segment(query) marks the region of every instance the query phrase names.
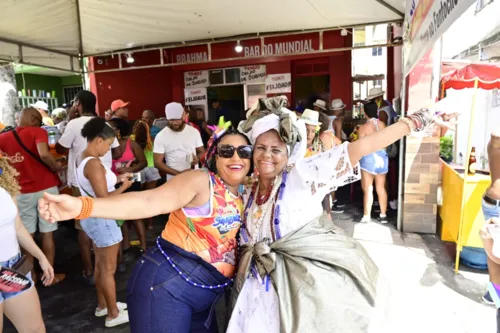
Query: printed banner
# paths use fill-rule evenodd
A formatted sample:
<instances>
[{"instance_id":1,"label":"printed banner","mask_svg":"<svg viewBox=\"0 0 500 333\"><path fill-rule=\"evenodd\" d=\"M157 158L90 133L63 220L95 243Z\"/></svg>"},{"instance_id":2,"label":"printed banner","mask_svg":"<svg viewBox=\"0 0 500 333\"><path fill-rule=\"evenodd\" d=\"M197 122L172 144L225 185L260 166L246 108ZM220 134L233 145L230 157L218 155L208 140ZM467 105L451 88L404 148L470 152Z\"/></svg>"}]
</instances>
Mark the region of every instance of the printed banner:
<instances>
[{"instance_id":1,"label":"printed banner","mask_svg":"<svg viewBox=\"0 0 500 333\"><path fill-rule=\"evenodd\" d=\"M240 68L240 81L242 84L251 83L256 83L265 82L266 78L266 66L264 65L251 65L249 66L244 66Z\"/></svg>"},{"instance_id":2,"label":"printed banner","mask_svg":"<svg viewBox=\"0 0 500 333\"><path fill-rule=\"evenodd\" d=\"M286 73L282 74L275 74L267 76L265 82L265 88L266 94L267 94L290 93L292 84L291 81L291 73Z\"/></svg>"},{"instance_id":3,"label":"printed banner","mask_svg":"<svg viewBox=\"0 0 500 333\"><path fill-rule=\"evenodd\" d=\"M205 88L197 88L195 89L185 89L185 105L206 105L207 103L207 89Z\"/></svg>"},{"instance_id":4,"label":"printed banner","mask_svg":"<svg viewBox=\"0 0 500 333\"><path fill-rule=\"evenodd\" d=\"M210 83L209 80L209 71L190 71L184 73L185 87L185 88L189 88L208 87Z\"/></svg>"},{"instance_id":5,"label":"printed banner","mask_svg":"<svg viewBox=\"0 0 500 333\"><path fill-rule=\"evenodd\" d=\"M428 49L432 47L438 38L440 38L456 19L460 17L476 0L421 0L418 4L411 22L407 28L408 30L406 47L404 48L405 56L404 72L405 76L411 71Z\"/></svg>"}]
</instances>

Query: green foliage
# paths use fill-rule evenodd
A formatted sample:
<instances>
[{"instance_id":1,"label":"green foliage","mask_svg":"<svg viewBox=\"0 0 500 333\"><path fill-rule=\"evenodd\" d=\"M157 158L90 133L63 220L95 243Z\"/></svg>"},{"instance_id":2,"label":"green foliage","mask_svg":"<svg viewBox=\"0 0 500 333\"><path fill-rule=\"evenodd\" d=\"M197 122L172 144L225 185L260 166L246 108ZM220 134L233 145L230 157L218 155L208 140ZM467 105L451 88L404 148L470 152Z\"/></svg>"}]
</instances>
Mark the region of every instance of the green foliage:
<instances>
[{"instance_id":1,"label":"green foliage","mask_svg":"<svg viewBox=\"0 0 500 333\"><path fill-rule=\"evenodd\" d=\"M445 136L440 138L440 156L443 160L447 162L451 162L453 158L453 138L449 136Z\"/></svg>"}]
</instances>

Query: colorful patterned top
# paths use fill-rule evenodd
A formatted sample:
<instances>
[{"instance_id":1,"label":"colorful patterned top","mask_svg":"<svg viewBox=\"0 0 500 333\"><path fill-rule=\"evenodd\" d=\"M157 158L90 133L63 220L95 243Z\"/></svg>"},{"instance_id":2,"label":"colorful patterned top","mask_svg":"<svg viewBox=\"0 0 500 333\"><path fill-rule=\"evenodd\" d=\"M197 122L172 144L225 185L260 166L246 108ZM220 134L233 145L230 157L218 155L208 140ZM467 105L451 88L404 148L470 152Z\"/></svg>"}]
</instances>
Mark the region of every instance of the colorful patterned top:
<instances>
[{"instance_id":1,"label":"colorful patterned top","mask_svg":"<svg viewBox=\"0 0 500 333\"><path fill-rule=\"evenodd\" d=\"M210 263L215 267L225 276L231 278L234 274L236 268L237 248L236 236L241 225L241 216L243 209L243 202L241 196L236 196L229 192L220 178L211 172L207 172L210 178L210 186L211 194L209 215L203 216L192 216L193 209L186 210L182 208L171 213L169 219L162 234L162 238L180 247L185 250L196 254L206 261Z\"/></svg>"}]
</instances>

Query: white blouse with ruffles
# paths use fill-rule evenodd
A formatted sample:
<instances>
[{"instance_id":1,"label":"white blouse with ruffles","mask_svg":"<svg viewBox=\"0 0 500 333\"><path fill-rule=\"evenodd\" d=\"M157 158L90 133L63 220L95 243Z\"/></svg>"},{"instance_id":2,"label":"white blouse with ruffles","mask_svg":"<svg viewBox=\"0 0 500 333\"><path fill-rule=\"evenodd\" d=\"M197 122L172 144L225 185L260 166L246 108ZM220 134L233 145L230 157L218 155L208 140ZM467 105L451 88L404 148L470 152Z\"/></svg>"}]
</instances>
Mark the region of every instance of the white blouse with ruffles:
<instances>
[{"instance_id":1,"label":"white blouse with ruffles","mask_svg":"<svg viewBox=\"0 0 500 333\"><path fill-rule=\"evenodd\" d=\"M352 166L347 152L348 143L344 143L325 152L308 158L299 158L290 170L285 184L285 188L282 199L279 203L280 207L280 228L282 237L306 224L323 213L323 209L321 203L325 196L338 187L354 182L360 179L359 165ZM255 278L252 274L246 281L239 296L235 307L232 313L227 333L247 333L258 332L279 333L280 325L278 296L271 283L263 282L260 277ZM247 188L244 194L246 204L251 188ZM264 223L271 223L267 219Z\"/></svg>"}]
</instances>

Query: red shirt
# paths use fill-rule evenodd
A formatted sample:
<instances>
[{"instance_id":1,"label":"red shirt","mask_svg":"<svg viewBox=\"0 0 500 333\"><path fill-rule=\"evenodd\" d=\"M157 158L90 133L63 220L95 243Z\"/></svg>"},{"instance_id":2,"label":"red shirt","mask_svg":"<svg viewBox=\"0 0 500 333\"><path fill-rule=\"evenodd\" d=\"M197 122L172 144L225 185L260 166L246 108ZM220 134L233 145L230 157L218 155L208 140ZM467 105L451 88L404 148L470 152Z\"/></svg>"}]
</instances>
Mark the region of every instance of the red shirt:
<instances>
[{"instance_id":1,"label":"red shirt","mask_svg":"<svg viewBox=\"0 0 500 333\"><path fill-rule=\"evenodd\" d=\"M46 167L27 153L19 144L11 131L0 134L0 151L9 157L11 163L19 173L18 181L21 187L21 194L32 193L42 191L60 184L60 180L57 174L53 173ZM43 142L48 144L48 132L42 128L34 127L17 127L16 130L23 144L32 152L38 156L37 144Z\"/></svg>"}]
</instances>

